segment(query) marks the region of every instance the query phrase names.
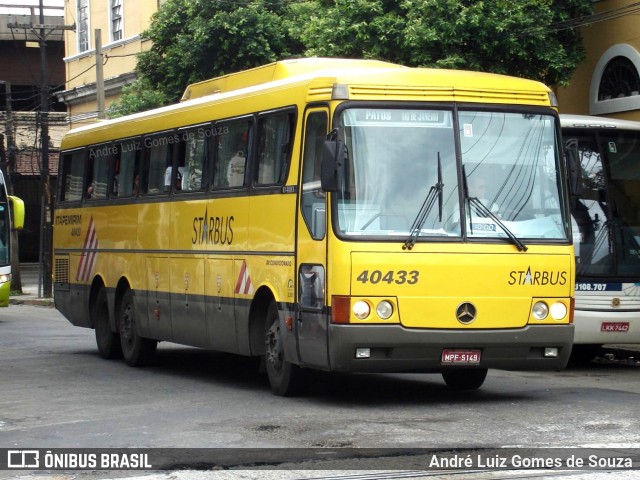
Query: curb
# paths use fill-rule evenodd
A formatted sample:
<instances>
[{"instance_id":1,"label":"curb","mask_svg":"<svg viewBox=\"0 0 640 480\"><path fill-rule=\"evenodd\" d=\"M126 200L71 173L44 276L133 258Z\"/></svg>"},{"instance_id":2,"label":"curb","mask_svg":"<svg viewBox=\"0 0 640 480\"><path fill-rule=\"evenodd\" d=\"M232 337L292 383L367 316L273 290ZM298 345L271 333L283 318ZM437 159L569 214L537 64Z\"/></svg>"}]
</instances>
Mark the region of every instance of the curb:
<instances>
[{"instance_id":1,"label":"curb","mask_svg":"<svg viewBox=\"0 0 640 480\"><path fill-rule=\"evenodd\" d=\"M14 297L10 297L9 302L10 305L23 305L38 306L50 308L54 308L54 302L53 298L21 298L19 295Z\"/></svg>"}]
</instances>

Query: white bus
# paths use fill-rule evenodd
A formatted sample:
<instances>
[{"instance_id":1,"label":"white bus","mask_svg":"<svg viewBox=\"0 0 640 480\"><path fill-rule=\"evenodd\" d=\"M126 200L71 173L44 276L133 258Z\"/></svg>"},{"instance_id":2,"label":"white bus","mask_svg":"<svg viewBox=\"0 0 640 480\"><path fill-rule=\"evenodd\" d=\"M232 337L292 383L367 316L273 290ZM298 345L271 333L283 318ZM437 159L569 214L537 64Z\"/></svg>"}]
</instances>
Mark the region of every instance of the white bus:
<instances>
[{"instance_id":1,"label":"white bus","mask_svg":"<svg viewBox=\"0 0 640 480\"><path fill-rule=\"evenodd\" d=\"M575 249L576 253L575 334L572 358L578 361L587 361L594 358L603 344L625 344L640 343L640 123L593 116L561 115L561 124L569 175Z\"/></svg>"}]
</instances>

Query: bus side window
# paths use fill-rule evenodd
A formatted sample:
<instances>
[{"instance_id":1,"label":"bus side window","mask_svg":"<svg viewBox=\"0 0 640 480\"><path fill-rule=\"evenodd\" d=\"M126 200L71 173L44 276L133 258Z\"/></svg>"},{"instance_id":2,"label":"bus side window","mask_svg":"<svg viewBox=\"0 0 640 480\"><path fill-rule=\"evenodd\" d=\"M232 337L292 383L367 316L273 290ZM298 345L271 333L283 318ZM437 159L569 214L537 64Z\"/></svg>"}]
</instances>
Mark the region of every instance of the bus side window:
<instances>
[{"instance_id":1,"label":"bus side window","mask_svg":"<svg viewBox=\"0 0 640 480\"><path fill-rule=\"evenodd\" d=\"M325 211L325 195L321 188L320 181L321 163L323 147L327 132L328 120L326 111L309 113L306 123L305 131L302 179L301 211L310 234L315 240L324 238L326 228Z\"/></svg>"},{"instance_id":2,"label":"bus side window","mask_svg":"<svg viewBox=\"0 0 640 480\"><path fill-rule=\"evenodd\" d=\"M116 164L114 179L114 197L118 198L136 196L139 192L139 147L139 141L124 142L118 146L115 164Z\"/></svg>"},{"instance_id":3,"label":"bus side window","mask_svg":"<svg viewBox=\"0 0 640 480\"><path fill-rule=\"evenodd\" d=\"M244 184L246 165L249 149L251 133L251 125L249 119L215 127L222 132L218 137L218 145L214 168L214 188L237 187L242 187Z\"/></svg>"},{"instance_id":4,"label":"bus side window","mask_svg":"<svg viewBox=\"0 0 640 480\"><path fill-rule=\"evenodd\" d=\"M89 148L89 162L93 165L88 170L93 172L89 179L89 183L85 192L86 199L105 199L107 196L107 187L109 183L109 166L112 155L112 151L108 145L103 145Z\"/></svg>"},{"instance_id":5,"label":"bus side window","mask_svg":"<svg viewBox=\"0 0 640 480\"><path fill-rule=\"evenodd\" d=\"M62 179L60 193L60 201L78 201L82 199L83 195L83 182L85 170L85 150L78 150L63 155L63 164Z\"/></svg>"},{"instance_id":6,"label":"bus side window","mask_svg":"<svg viewBox=\"0 0 640 480\"><path fill-rule=\"evenodd\" d=\"M258 133L258 159L256 183L262 185L284 183L290 156L291 146L291 140L293 136L293 120L294 116L292 112L286 112L273 115L269 115L261 118L259 122Z\"/></svg>"},{"instance_id":7,"label":"bus side window","mask_svg":"<svg viewBox=\"0 0 640 480\"><path fill-rule=\"evenodd\" d=\"M211 128L200 128L196 130L189 130L183 133L178 160L179 172L182 167L182 171L177 179L180 183L176 185L175 189L187 192L202 191L206 186L204 171L206 167L206 161L208 153L208 140L211 136Z\"/></svg>"},{"instance_id":8,"label":"bus side window","mask_svg":"<svg viewBox=\"0 0 640 480\"><path fill-rule=\"evenodd\" d=\"M165 136L149 137L145 139L145 157L147 161L145 166L147 175L142 177L145 182L142 187L143 193L153 194L157 194L170 191L171 168L172 162L171 152L172 152L171 146L175 137L172 135ZM169 179L167 183L167 175Z\"/></svg>"}]
</instances>

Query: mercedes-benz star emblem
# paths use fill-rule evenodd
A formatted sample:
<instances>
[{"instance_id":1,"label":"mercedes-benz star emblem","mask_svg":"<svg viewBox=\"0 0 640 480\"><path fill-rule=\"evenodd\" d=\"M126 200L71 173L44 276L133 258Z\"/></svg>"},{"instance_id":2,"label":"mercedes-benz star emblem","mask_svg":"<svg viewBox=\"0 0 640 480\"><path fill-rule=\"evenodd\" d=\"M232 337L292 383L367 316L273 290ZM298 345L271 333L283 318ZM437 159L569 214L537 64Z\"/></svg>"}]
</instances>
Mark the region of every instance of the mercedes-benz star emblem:
<instances>
[{"instance_id":1,"label":"mercedes-benz star emblem","mask_svg":"<svg viewBox=\"0 0 640 480\"><path fill-rule=\"evenodd\" d=\"M459 322L463 324L468 324L474 321L476 317L477 313L476 307L472 303L466 302L459 305L456 311L456 317Z\"/></svg>"}]
</instances>

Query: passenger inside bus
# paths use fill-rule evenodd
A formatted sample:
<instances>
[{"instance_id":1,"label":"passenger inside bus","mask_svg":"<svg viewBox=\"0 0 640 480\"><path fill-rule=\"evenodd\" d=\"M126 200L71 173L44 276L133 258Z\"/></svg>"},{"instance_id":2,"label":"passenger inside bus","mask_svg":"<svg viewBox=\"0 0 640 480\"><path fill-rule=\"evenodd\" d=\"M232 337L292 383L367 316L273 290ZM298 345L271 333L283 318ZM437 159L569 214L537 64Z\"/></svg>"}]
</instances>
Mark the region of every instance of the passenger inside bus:
<instances>
[{"instance_id":1,"label":"passenger inside bus","mask_svg":"<svg viewBox=\"0 0 640 480\"><path fill-rule=\"evenodd\" d=\"M245 155L242 151L238 151L230 160L227 169L227 181L229 187L235 187L242 186L244 182L244 178L246 159Z\"/></svg>"}]
</instances>

